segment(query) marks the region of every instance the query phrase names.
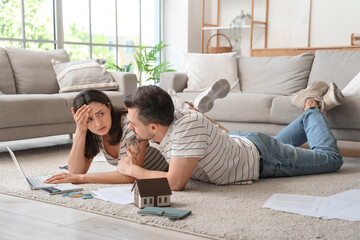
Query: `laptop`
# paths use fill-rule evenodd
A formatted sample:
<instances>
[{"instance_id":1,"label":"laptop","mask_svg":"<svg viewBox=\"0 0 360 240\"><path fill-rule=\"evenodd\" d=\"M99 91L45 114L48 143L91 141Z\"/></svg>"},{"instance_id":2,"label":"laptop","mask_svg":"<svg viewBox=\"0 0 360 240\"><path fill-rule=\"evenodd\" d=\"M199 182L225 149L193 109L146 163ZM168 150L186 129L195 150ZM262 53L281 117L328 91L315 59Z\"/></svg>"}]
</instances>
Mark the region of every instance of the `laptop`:
<instances>
[{"instance_id":1,"label":"laptop","mask_svg":"<svg viewBox=\"0 0 360 240\"><path fill-rule=\"evenodd\" d=\"M15 155L12 150L8 147L7 148L7 149L11 156L15 164L15 165L21 174L28 185L32 190L42 189L54 187L59 186L61 185L56 184L45 184L44 181L50 177L51 177L51 175L45 176L31 176L27 177L21 167ZM60 184L62 185L73 185L69 183L70 184Z\"/></svg>"}]
</instances>

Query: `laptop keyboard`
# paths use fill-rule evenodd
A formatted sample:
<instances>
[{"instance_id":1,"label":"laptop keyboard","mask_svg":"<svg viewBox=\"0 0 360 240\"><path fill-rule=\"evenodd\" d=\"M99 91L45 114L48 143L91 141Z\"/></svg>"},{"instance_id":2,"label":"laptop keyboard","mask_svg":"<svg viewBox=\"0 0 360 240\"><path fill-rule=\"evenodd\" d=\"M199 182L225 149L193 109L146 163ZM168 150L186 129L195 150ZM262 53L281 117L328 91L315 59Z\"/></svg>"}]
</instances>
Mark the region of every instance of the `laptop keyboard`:
<instances>
[{"instance_id":1,"label":"laptop keyboard","mask_svg":"<svg viewBox=\"0 0 360 240\"><path fill-rule=\"evenodd\" d=\"M27 177L28 180L33 187L49 187L57 185L55 184L45 184L44 181L50 177L52 176L50 175L46 176L33 176Z\"/></svg>"}]
</instances>

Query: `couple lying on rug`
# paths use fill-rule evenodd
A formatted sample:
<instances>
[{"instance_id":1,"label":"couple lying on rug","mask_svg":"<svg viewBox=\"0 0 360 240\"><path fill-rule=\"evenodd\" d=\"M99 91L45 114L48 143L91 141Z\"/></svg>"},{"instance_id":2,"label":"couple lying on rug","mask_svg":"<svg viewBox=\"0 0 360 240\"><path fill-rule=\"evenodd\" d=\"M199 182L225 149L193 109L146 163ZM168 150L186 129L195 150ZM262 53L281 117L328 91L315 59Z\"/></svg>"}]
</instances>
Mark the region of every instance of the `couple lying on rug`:
<instances>
[{"instance_id":1,"label":"couple lying on rug","mask_svg":"<svg viewBox=\"0 0 360 240\"><path fill-rule=\"evenodd\" d=\"M72 111L76 124L75 138L68 161L69 173L60 173L49 178L45 183L131 183L136 179L167 177L172 190L183 190L190 178L219 185L234 184L248 184L260 178L292 176L333 172L340 168L344 162L338 149L336 140L332 134L322 113L342 103L343 96L337 86L332 82L329 86L322 82L315 82L292 96L291 105L304 109L304 113L281 131L277 136L273 137L257 132L225 132L201 113L209 110L216 98L226 96L230 89L229 83L223 79L217 82L209 89L197 97L194 103L199 111L191 107L171 92L173 96L156 86L142 86L123 99L128 111L115 110L109 99L103 92L95 90L86 90L79 93L74 100ZM110 164L117 166L117 171L104 173L87 173L93 159L101 150ZM305 141L309 143L311 149L299 148Z\"/></svg>"}]
</instances>

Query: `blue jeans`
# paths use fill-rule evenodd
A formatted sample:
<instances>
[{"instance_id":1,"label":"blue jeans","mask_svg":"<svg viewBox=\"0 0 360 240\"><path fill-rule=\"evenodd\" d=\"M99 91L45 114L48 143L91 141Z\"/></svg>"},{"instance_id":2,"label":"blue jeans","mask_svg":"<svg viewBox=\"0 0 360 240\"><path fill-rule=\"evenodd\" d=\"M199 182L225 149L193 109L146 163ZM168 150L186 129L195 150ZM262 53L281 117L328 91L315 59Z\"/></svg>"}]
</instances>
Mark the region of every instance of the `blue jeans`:
<instances>
[{"instance_id":1,"label":"blue jeans","mask_svg":"<svg viewBox=\"0 0 360 240\"><path fill-rule=\"evenodd\" d=\"M277 136L273 137L257 132L228 132L232 135L239 135L249 139L256 145L260 153L260 177L264 178L269 177L278 177L306 175L333 172L340 168L343 163L342 157L337 146L337 142L330 130L329 126L321 113L317 107L313 107L308 109L299 117L282 130ZM299 148L300 146L308 141L310 149Z\"/></svg>"}]
</instances>

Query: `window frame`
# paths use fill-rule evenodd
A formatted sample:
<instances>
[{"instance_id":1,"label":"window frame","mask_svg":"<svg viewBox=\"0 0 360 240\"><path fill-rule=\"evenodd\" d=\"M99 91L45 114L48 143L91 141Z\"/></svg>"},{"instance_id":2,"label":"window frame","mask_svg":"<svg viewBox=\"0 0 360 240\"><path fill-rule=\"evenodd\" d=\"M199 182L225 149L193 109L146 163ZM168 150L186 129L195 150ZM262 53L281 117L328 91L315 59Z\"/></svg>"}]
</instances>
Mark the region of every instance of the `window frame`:
<instances>
[{"instance_id":1,"label":"window frame","mask_svg":"<svg viewBox=\"0 0 360 240\"><path fill-rule=\"evenodd\" d=\"M53 13L54 35L54 40L44 40L28 39L26 38L25 21L25 0L20 0L21 16L21 27L22 29L21 38L10 38L0 37L0 41L20 42L22 47L22 48L26 48L26 44L29 42L38 43L49 43L54 44L54 49L64 49L64 45L68 44L71 45L83 45L89 47L89 58L93 58L92 48L97 46L104 47L115 47L115 60L117 65L119 61L119 48L138 48L140 45L130 45L118 44L118 29L117 16L118 12L117 0L113 0L115 7L115 28L116 40L115 44L92 43L91 18L91 0L89 0L89 9L88 7L89 15L89 43L79 42L64 41L63 15L62 0L53 0ZM158 26L155 26L154 42L156 44L160 42L162 38L162 22L163 0L154 0L158 7L158 12L154 14L158 17ZM142 12L141 2L147 0L139 0L139 42L143 41L142 40L142 24L141 20ZM160 54L159 60L162 61L162 54ZM144 46L147 48L153 48L153 46Z\"/></svg>"}]
</instances>

